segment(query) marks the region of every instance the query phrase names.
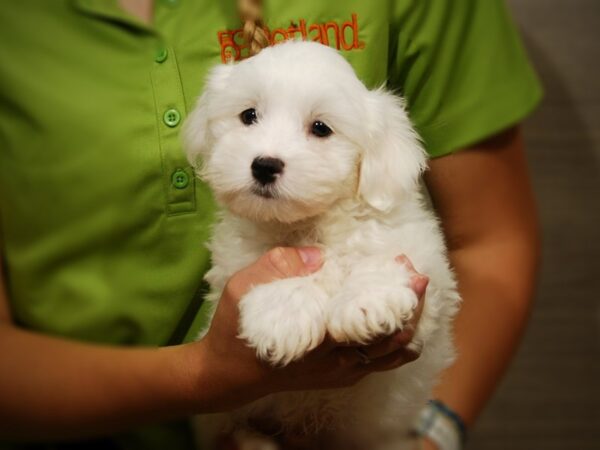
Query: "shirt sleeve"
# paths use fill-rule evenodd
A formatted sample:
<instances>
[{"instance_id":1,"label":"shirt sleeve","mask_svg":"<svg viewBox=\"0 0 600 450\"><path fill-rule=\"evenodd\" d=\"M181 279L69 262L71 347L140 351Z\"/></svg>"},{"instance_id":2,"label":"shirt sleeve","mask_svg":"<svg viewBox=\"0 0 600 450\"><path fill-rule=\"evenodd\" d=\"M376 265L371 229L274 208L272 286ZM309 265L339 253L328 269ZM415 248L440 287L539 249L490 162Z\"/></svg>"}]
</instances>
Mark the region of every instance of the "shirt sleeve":
<instances>
[{"instance_id":1,"label":"shirt sleeve","mask_svg":"<svg viewBox=\"0 0 600 450\"><path fill-rule=\"evenodd\" d=\"M390 53L389 83L407 99L409 113L424 142L430 156L437 157L462 149L521 121L535 108L542 96L542 89L525 53L517 31L503 2L499 0L459 0L450 2L445 0L418 0L397 13L391 30L393 39L397 39Z\"/></svg>"}]
</instances>

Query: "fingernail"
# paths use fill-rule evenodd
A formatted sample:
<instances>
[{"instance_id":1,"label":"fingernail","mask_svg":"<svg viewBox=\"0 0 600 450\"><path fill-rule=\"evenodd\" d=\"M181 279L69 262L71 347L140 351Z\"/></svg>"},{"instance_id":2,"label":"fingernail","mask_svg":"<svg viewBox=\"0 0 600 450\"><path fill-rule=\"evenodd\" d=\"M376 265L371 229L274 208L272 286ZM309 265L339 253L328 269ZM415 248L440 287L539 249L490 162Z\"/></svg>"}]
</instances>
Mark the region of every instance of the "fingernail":
<instances>
[{"instance_id":1,"label":"fingernail","mask_svg":"<svg viewBox=\"0 0 600 450\"><path fill-rule=\"evenodd\" d=\"M397 262L405 266L405 267L409 272L410 273L415 273L417 272L415 268L411 261L405 254L401 254L395 258L396 262Z\"/></svg>"},{"instance_id":2,"label":"fingernail","mask_svg":"<svg viewBox=\"0 0 600 450\"><path fill-rule=\"evenodd\" d=\"M407 259L407 256L403 254L400 255L395 257L395 261L402 264L406 263Z\"/></svg>"},{"instance_id":3,"label":"fingernail","mask_svg":"<svg viewBox=\"0 0 600 450\"><path fill-rule=\"evenodd\" d=\"M313 247L303 247L297 249L301 259L307 267L316 267L320 266L321 262L321 253L320 249Z\"/></svg>"}]
</instances>

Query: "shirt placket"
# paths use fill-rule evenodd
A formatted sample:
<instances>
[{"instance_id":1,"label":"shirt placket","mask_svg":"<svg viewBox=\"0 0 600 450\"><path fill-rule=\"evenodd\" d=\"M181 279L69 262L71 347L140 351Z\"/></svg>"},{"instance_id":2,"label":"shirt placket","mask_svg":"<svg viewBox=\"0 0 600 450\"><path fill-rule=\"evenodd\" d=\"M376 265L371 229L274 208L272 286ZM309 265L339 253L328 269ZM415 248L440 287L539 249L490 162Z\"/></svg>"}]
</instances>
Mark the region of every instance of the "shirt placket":
<instances>
[{"instance_id":1,"label":"shirt placket","mask_svg":"<svg viewBox=\"0 0 600 450\"><path fill-rule=\"evenodd\" d=\"M181 148L180 132L186 109L182 84L179 72L174 48L167 45L164 39L160 39L156 50L154 64L151 74L160 149L162 161L163 183L165 187L167 202L167 214L172 215L195 211L195 199L194 178L192 170L185 158Z\"/></svg>"},{"instance_id":2,"label":"shirt placket","mask_svg":"<svg viewBox=\"0 0 600 450\"><path fill-rule=\"evenodd\" d=\"M166 40L154 27L144 23L120 9L115 3L104 0L72 0L75 9L82 13L99 20L104 20L108 23L118 23L138 32L142 35L150 36L155 44L155 51L151 71L151 81L154 101L162 171L162 181L166 194L166 211L168 215L182 214L196 210L194 174L181 149L180 131L186 110L181 79L177 63L174 47L168 45ZM182 0L160 0L155 6L173 14Z\"/></svg>"}]
</instances>

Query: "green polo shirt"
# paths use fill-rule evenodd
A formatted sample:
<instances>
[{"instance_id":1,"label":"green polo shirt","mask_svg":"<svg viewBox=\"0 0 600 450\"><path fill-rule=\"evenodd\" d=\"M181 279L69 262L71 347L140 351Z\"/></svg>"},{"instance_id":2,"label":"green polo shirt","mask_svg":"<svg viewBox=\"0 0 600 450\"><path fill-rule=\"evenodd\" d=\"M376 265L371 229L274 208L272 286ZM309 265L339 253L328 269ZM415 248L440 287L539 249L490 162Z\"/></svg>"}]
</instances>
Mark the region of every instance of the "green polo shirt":
<instances>
[{"instance_id":1,"label":"green polo shirt","mask_svg":"<svg viewBox=\"0 0 600 450\"><path fill-rule=\"evenodd\" d=\"M118 345L162 345L195 335L206 318L197 294L203 274L209 265L209 255L205 247L216 207L207 186L194 178L181 149L179 134L183 120L201 91L208 68L246 55L235 1L156 0L153 25L145 25L119 9L115 0L23 0L0 6L0 239L13 318L19 326L51 335ZM501 1L459 0L350 1L338 2L273 0L265 3L264 14L272 43L291 38L311 39L338 48L370 88L386 83L407 97L410 115L434 158L462 148L524 119L541 97L542 93ZM181 424L161 426L95 442L98 448L173 449L190 447L189 435Z\"/></svg>"}]
</instances>

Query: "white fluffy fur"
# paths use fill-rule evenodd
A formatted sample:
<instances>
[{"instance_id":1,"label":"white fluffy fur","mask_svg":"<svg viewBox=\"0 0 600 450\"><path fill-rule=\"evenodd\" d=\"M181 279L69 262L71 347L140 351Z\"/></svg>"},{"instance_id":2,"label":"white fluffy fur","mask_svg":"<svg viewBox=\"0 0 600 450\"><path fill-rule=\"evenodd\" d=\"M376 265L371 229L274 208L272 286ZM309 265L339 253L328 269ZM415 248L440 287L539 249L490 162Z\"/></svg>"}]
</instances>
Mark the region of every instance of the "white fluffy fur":
<instances>
[{"instance_id":1,"label":"white fluffy fur","mask_svg":"<svg viewBox=\"0 0 600 450\"><path fill-rule=\"evenodd\" d=\"M215 432L235 429L244 449L277 449L269 439L258 437L246 428L248 418L263 418L281 423L282 429L304 434L306 448L315 448L312 441L324 428L366 450L402 449L415 416L427 399L437 374L453 360L450 325L459 301L439 226L420 192L419 178L426 165L426 157L408 118L401 99L382 89L369 92L356 76L349 64L334 50L316 43L290 42L263 50L260 54L241 63L216 67L210 74L204 93L184 126L188 158L225 208L211 243L214 265L206 277L213 289L210 300L217 301L228 277L273 247L315 245L324 249L324 267L312 276L286 279L255 287L240 302L240 334L257 352L258 356L274 364L287 364L317 346L327 332L340 341L364 342L402 328L412 314L417 301L406 269L394 261L394 256L405 253L420 272L430 276L424 309L414 339L424 346L419 360L392 371L370 375L352 388L327 391L283 393L266 397L231 413L200 417L204 448L211 448ZM286 164L273 189L274 199L253 194L254 181L250 169L254 157L278 157ZM320 139L309 132L314 120L324 121L335 133ZM258 122L247 127L240 121L239 112L252 107L258 112Z\"/></svg>"}]
</instances>

